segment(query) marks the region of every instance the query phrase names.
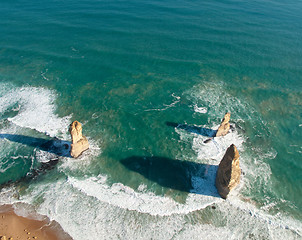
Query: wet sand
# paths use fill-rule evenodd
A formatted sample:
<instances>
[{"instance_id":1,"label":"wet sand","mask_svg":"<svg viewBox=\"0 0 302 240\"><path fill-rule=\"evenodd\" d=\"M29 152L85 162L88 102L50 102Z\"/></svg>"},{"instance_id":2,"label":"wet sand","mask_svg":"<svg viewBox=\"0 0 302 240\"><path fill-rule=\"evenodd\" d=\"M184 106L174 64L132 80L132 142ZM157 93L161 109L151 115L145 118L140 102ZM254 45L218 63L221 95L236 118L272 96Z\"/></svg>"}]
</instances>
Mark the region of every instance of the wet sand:
<instances>
[{"instance_id":1,"label":"wet sand","mask_svg":"<svg viewBox=\"0 0 302 240\"><path fill-rule=\"evenodd\" d=\"M71 240L72 238L64 231L58 223L54 221L50 221L46 216L40 216L44 220L36 220L31 218L19 216L15 213L13 207L10 205L2 205L0 208L0 240L23 240L30 239L35 240L33 239L42 240Z\"/></svg>"}]
</instances>

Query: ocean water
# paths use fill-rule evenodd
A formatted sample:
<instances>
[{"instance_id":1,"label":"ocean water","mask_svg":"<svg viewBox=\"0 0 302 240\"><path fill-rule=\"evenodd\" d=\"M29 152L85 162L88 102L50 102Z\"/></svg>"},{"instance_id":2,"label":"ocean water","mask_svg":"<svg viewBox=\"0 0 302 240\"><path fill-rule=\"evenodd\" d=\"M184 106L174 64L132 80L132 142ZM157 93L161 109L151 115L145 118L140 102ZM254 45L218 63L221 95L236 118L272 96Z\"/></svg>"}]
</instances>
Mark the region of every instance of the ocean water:
<instances>
[{"instance_id":1,"label":"ocean water","mask_svg":"<svg viewBox=\"0 0 302 240\"><path fill-rule=\"evenodd\" d=\"M56 220L73 239L85 238L96 239L302 239L302 40L302 2L298 0L282 1L277 0L251 1L232 0L178 1L136 1L80 0L76 1L44 0L1 0L0 8L0 204L13 204L20 211L28 210L46 215L52 220ZM241 184L224 200L220 198L215 187L215 177L218 165L228 147L234 142L240 152ZM65 146L70 144L68 126L74 119L83 123L83 133L90 141L90 149L77 159L71 159ZM234 128L228 135L205 144L207 132L217 129L226 111L231 112L231 123Z\"/></svg>"}]
</instances>

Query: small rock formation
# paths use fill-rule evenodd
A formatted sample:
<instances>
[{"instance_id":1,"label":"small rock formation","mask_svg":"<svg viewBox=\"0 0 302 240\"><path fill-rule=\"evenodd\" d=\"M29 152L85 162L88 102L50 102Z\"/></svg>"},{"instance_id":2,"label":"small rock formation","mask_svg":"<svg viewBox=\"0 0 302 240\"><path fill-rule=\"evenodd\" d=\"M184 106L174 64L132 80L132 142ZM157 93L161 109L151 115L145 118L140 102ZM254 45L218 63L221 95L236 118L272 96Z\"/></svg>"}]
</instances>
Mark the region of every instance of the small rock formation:
<instances>
[{"instance_id":1,"label":"small rock formation","mask_svg":"<svg viewBox=\"0 0 302 240\"><path fill-rule=\"evenodd\" d=\"M223 136L224 136L229 132L230 128L229 119L230 121L230 113L226 113L217 131L216 136L216 137Z\"/></svg>"},{"instance_id":2,"label":"small rock formation","mask_svg":"<svg viewBox=\"0 0 302 240\"><path fill-rule=\"evenodd\" d=\"M239 154L237 149L235 145L233 143L227 150L223 158L220 163L217 171L216 180L216 187L221 197L225 199L229 193L240 181L241 170L239 164Z\"/></svg>"},{"instance_id":3,"label":"small rock formation","mask_svg":"<svg viewBox=\"0 0 302 240\"><path fill-rule=\"evenodd\" d=\"M89 144L88 141L85 136L82 135L82 124L77 121L73 121L75 122L72 122L69 128L69 131L71 135L72 140L71 149L70 153L72 157L77 158L81 153L89 148Z\"/></svg>"}]
</instances>

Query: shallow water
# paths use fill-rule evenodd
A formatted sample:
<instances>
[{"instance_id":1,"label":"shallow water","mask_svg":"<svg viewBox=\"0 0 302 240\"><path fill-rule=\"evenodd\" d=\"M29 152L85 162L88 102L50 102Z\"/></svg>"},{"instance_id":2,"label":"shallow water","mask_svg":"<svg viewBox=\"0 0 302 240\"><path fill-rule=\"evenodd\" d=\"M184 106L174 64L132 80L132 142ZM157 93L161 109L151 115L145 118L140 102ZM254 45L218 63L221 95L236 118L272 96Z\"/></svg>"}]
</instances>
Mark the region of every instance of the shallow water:
<instances>
[{"instance_id":1,"label":"shallow water","mask_svg":"<svg viewBox=\"0 0 302 240\"><path fill-rule=\"evenodd\" d=\"M39 214L44 214L55 220L76 240L84 234L93 238L122 239L174 239L192 238L216 239L227 236L232 239L281 239L300 239L302 232L301 170L302 132L302 67L301 63L302 45L301 2L261 1L248 2L238 1L164 1L119 1L115 2L82 0L76 2L19 0L14 2L4 1L0 6L0 120L0 183L4 184L0 193L0 203L29 203ZM226 149L233 143L238 147L243 172L241 184L226 201L220 199L214 184L217 167ZM71 159L65 146L71 144L67 126L74 120L80 121L91 146L79 159ZM236 128L226 136L205 144L209 131L216 130L226 110L231 112L231 124Z\"/></svg>"}]
</instances>

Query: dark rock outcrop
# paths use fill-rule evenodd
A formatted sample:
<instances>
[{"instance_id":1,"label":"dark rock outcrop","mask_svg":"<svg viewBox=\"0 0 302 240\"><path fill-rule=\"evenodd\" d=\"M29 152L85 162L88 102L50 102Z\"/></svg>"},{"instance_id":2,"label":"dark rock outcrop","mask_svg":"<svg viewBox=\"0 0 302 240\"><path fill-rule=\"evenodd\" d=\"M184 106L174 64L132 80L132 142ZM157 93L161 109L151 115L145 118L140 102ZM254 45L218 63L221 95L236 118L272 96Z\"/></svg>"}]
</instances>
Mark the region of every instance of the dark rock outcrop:
<instances>
[{"instance_id":1,"label":"dark rock outcrop","mask_svg":"<svg viewBox=\"0 0 302 240\"><path fill-rule=\"evenodd\" d=\"M69 128L69 131L71 135L72 140L71 149L70 153L72 157L76 158L82 154L82 152L83 152L89 148L89 144L87 139L86 137L82 135L82 124L77 121L73 121L75 122L72 122Z\"/></svg>"},{"instance_id":2,"label":"dark rock outcrop","mask_svg":"<svg viewBox=\"0 0 302 240\"><path fill-rule=\"evenodd\" d=\"M241 170L239 164L239 154L237 149L235 145L233 143L227 150L223 158L220 163L217 171L216 180L216 187L218 191L218 192L222 198L226 199L229 192L239 184L240 180Z\"/></svg>"}]
</instances>

